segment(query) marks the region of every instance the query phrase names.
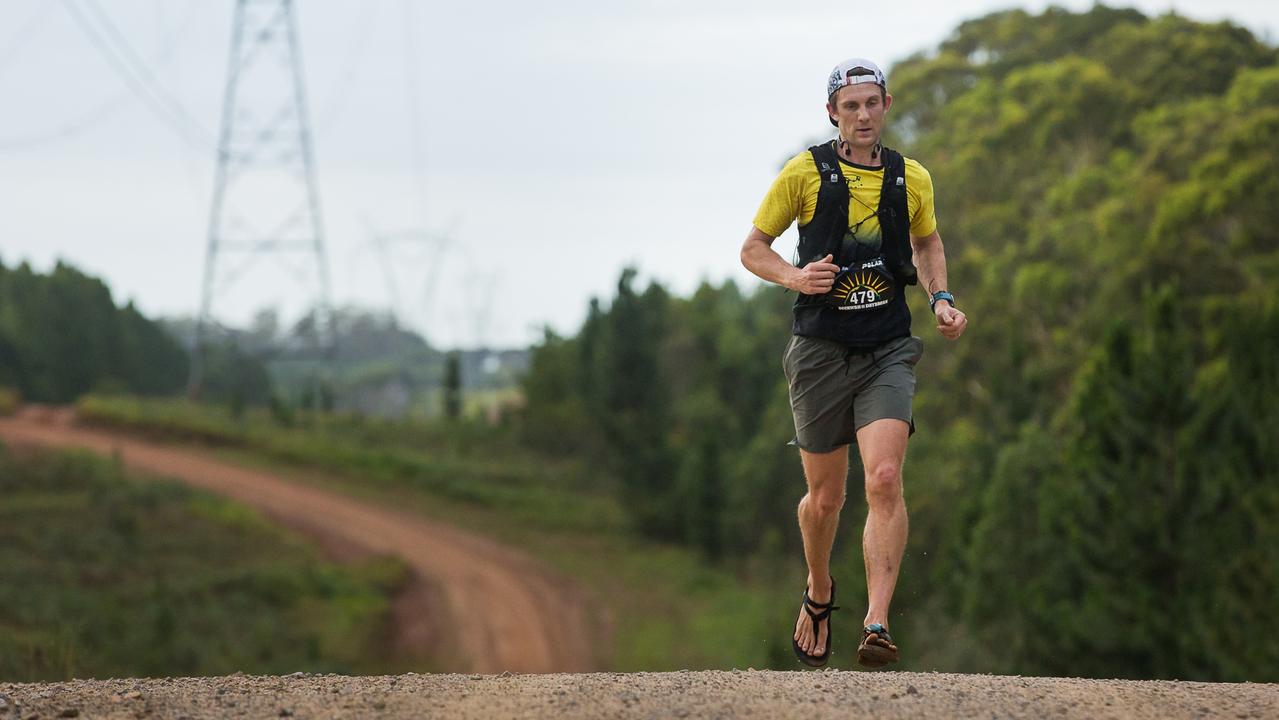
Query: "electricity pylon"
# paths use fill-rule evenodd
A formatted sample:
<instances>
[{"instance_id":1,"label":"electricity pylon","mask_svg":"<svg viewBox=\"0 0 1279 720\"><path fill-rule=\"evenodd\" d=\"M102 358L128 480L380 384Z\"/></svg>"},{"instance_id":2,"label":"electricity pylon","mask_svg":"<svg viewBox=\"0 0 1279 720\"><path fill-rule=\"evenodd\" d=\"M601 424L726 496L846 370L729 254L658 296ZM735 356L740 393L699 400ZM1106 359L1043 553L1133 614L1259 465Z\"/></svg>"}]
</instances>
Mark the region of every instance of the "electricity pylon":
<instances>
[{"instance_id":1,"label":"electricity pylon","mask_svg":"<svg viewBox=\"0 0 1279 720\"><path fill-rule=\"evenodd\" d=\"M375 228L370 219L366 217L364 223L370 242L363 247L376 249L385 287L388 291L391 315L399 328L413 327L415 316L417 321L417 331L427 338L424 325L432 309L445 256L455 231L437 232L414 229L387 231ZM400 290L399 277L405 272L414 277L425 277L424 283L419 283L422 293L407 305ZM406 252L415 249L418 253ZM424 248L429 254L421 253Z\"/></svg>"},{"instance_id":2,"label":"electricity pylon","mask_svg":"<svg viewBox=\"0 0 1279 720\"><path fill-rule=\"evenodd\" d=\"M200 307L196 328L187 395L199 396L204 380L206 351L216 303L231 284L262 258L272 258L313 291L313 340L317 357L331 358L334 342L330 284L306 100L292 0L237 0L217 153L217 167L210 219Z\"/></svg>"}]
</instances>

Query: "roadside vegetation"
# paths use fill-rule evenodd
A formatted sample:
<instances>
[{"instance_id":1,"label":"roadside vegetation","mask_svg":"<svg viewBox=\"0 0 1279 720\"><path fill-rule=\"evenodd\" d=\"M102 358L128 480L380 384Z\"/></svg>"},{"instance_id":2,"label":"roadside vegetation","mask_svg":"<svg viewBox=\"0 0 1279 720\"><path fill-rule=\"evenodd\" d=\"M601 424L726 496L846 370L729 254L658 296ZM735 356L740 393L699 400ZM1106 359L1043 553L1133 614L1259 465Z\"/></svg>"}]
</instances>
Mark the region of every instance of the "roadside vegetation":
<instances>
[{"instance_id":1,"label":"roadside vegetation","mask_svg":"<svg viewBox=\"0 0 1279 720\"><path fill-rule=\"evenodd\" d=\"M129 477L113 461L76 453L18 454L0 447L0 678L6 681L41 681L88 677L168 676L307 671L378 672L389 667L383 651L390 597L407 575L397 561L377 558L342 566L323 561L302 540L278 529L248 508L170 482Z\"/></svg>"},{"instance_id":2,"label":"roadside vegetation","mask_svg":"<svg viewBox=\"0 0 1279 720\"><path fill-rule=\"evenodd\" d=\"M0 417L11 415L18 408L21 403L21 398L18 392L11 388L0 386Z\"/></svg>"},{"instance_id":3,"label":"roadside vegetation","mask_svg":"<svg viewBox=\"0 0 1279 720\"><path fill-rule=\"evenodd\" d=\"M202 405L182 400L90 395L77 404L79 418L99 425L124 429L163 439L189 441L207 446L249 451L266 460L358 479L372 491L381 486L413 491L504 511L511 519L557 529L607 530L623 523L622 508L605 488L591 487L584 463L568 458L549 458L520 444L510 428L495 428L476 422L425 422L386 420L355 415L280 408L234 411L222 406Z\"/></svg>"},{"instance_id":4,"label":"roadside vegetation","mask_svg":"<svg viewBox=\"0 0 1279 720\"><path fill-rule=\"evenodd\" d=\"M798 568L755 557L735 570L705 564L697 550L635 536L609 477L590 475L579 461L530 450L509 427L492 427L478 423L392 421L298 411L284 419L264 409L237 414L227 407L172 400L89 395L76 406L81 422L198 447L235 461L264 467L287 477L447 521L521 547L582 584L594 595L602 626L610 629L612 644L607 669L656 671L698 667L790 667L788 638L775 631L789 609L792 582L778 587L771 578Z\"/></svg>"}]
</instances>

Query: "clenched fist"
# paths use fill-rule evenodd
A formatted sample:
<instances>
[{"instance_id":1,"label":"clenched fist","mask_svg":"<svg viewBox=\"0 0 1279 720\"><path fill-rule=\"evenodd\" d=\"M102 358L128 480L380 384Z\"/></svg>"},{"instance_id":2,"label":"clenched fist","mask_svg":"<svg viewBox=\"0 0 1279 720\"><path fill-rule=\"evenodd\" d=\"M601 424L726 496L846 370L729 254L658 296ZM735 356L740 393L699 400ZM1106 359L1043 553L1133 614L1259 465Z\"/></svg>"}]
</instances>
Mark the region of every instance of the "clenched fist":
<instances>
[{"instance_id":1,"label":"clenched fist","mask_svg":"<svg viewBox=\"0 0 1279 720\"><path fill-rule=\"evenodd\" d=\"M946 300L941 300L936 303L935 312L938 331L949 340L956 340L964 331L967 324L966 314L951 306Z\"/></svg>"}]
</instances>

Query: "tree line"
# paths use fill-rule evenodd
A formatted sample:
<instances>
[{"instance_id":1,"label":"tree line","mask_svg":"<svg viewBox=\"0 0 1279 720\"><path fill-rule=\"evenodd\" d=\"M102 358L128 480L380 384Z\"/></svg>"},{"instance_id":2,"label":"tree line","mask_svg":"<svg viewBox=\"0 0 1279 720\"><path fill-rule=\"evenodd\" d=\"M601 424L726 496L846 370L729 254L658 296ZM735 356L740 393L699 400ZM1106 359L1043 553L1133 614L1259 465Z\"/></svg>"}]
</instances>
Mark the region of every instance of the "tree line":
<instances>
[{"instance_id":1,"label":"tree line","mask_svg":"<svg viewBox=\"0 0 1279 720\"><path fill-rule=\"evenodd\" d=\"M0 385L16 389L25 399L43 402L68 402L89 391L101 390L153 395L177 392L185 383L188 362L186 353L159 325L143 316L131 302L117 308L106 284L60 261L47 275L36 272L26 262L9 269L0 262Z\"/></svg>"}]
</instances>

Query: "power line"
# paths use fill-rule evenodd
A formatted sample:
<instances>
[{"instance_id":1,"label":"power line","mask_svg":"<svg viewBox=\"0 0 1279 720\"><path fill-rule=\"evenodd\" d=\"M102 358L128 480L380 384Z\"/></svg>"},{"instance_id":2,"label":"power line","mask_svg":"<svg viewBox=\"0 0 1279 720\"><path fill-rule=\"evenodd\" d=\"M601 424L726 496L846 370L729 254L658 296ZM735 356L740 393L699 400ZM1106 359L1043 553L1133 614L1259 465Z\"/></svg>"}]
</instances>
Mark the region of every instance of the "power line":
<instances>
[{"instance_id":1,"label":"power line","mask_svg":"<svg viewBox=\"0 0 1279 720\"><path fill-rule=\"evenodd\" d=\"M171 109L187 123L212 141L213 133L204 127L158 80L151 72L148 65L132 47L101 7L96 0L82 0L91 11L97 16L100 23L114 39L118 46L124 50L134 69L142 78L152 93L167 104Z\"/></svg>"},{"instance_id":2,"label":"power line","mask_svg":"<svg viewBox=\"0 0 1279 720\"><path fill-rule=\"evenodd\" d=\"M132 95L130 90L122 88L108 95L85 111L49 129L24 135L0 139L0 154L39 147L73 138L93 128L121 110ZM157 65L170 59L179 42L189 29L200 0L189 0L183 17L173 29L160 39L157 52L148 64ZM48 10L54 6L51 2L41 6ZM205 150L203 145L200 150Z\"/></svg>"},{"instance_id":3,"label":"power line","mask_svg":"<svg viewBox=\"0 0 1279 720\"><path fill-rule=\"evenodd\" d=\"M104 58L133 94L161 120L190 144L205 150L215 147L212 134L195 121L182 105L163 89L128 45L123 37L93 0L83 0L98 15L102 23L125 49L133 59L132 63L121 57L118 51L74 0L63 0L63 5L100 55Z\"/></svg>"},{"instance_id":4,"label":"power line","mask_svg":"<svg viewBox=\"0 0 1279 720\"><path fill-rule=\"evenodd\" d=\"M0 153L40 146L65 140L78 135L97 125L118 111L124 106L129 98L129 93L125 92L108 98L76 118L50 130L19 137L0 139Z\"/></svg>"}]
</instances>

